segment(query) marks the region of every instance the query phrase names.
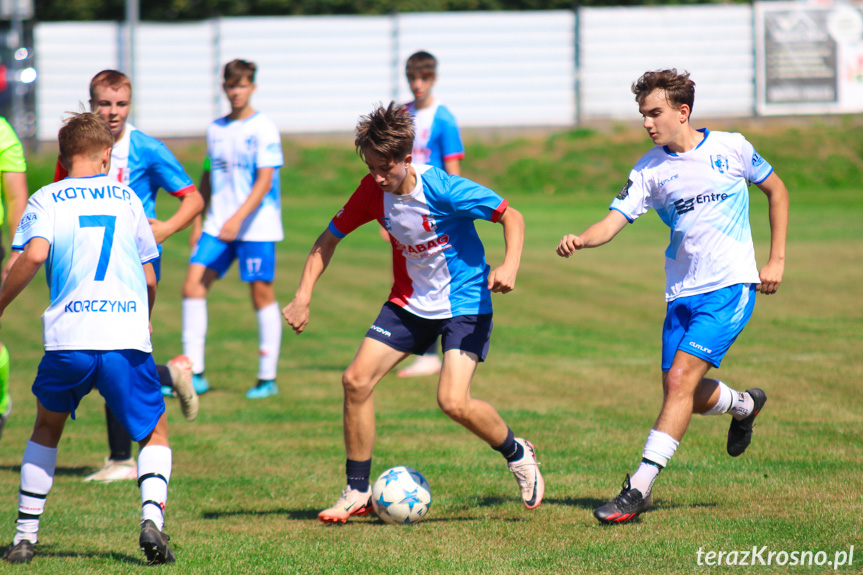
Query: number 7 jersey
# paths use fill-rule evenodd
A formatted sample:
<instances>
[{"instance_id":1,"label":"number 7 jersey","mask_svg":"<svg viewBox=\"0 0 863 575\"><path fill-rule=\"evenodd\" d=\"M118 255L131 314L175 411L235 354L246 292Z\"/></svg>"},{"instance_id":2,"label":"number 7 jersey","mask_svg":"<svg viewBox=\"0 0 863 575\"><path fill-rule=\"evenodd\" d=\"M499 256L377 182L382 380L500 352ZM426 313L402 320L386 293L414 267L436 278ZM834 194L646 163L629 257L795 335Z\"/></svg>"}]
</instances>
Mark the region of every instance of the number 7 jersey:
<instances>
[{"instance_id":1,"label":"number 7 jersey","mask_svg":"<svg viewBox=\"0 0 863 575\"><path fill-rule=\"evenodd\" d=\"M33 238L44 238L51 245L45 269L52 302L43 315L43 341L45 350L105 350L134 349L150 353L148 292L142 264L158 258L156 243L140 199L129 187L103 176L68 178L41 188L31 196L15 234L12 249L22 251Z\"/></svg>"}]
</instances>

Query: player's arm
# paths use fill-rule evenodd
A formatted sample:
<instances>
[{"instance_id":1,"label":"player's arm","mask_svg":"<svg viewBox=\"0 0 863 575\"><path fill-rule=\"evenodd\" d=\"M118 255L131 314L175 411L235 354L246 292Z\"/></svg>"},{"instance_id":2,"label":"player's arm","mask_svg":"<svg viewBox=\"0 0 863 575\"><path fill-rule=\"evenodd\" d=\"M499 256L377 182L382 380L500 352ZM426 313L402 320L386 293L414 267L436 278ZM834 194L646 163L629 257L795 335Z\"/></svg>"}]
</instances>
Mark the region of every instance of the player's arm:
<instances>
[{"instance_id":1,"label":"player's arm","mask_svg":"<svg viewBox=\"0 0 863 575\"><path fill-rule=\"evenodd\" d=\"M782 281L784 272L786 243L789 218L789 207L790 203L788 191L782 180L774 172L762 182L756 185L764 192L768 199L771 239L769 260L759 273L761 283L760 292L767 295L776 293Z\"/></svg>"},{"instance_id":2,"label":"player's arm","mask_svg":"<svg viewBox=\"0 0 863 575\"><path fill-rule=\"evenodd\" d=\"M341 240L327 228L318 238L313 246L305 264L298 288L293 299L282 311L284 317L297 335L303 332L309 321L309 308L313 290L316 283L327 267L338 244Z\"/></svg>"},{"instance_id":3,"label":"player's arm","mask_svg":"<svg viewBox=\"0 0 863 575\"><path fill-rule=\"evenodd\" d=\"M238 234L244 220L255 210L259 207L264 198L271 188L274 176L275 168L271 167L266 167L257 169L255 181L249 195L245 201L234 214L224 224L219 234L218 239L224 242L229 242L234 240Z\"/></svg>"},{"instance_id":4,"label":"player's arm","mask_svg":"<svg viewBox=\"0 0 863 575\"><path fill-rule=\"evenodd\" d=\"M514 289L523 249L525 227L524 218L520 212L508 206L499 221L503 228L505 244L505 255L503 264L489 273L488 286L493 293L509 293Z\"/></svg>"},{"instance_id":5,"label":"player's arm","mask_svg":"<svg viewBox=\"0 0 863 575\"><path fill-rule=\"evenodd\" d=\"M0 317L7 307L23 290L32 280L48 257L50 250L50 243L45 238L35 237L28 242L20 256L16 260L0 288Z\"/></svg>"},{"instance_id":6,"label":"player's arm","mask_svg":"<svg viewBox=\"0 0 863 575\"><path fill-rule=\"evenodd\" d=\"M198 188L204 202L202 210L197 214L193 220L189 240L190 247L194 248L201 236L203 224L203 214L207 209L210 203L212 190L211 185L211 177L209 169L205 169L202 173L200 183Z\"/></svg>"},{"instance_id":7,"label":"player's arm","mask_svg":"<svg viewBox=\"0 0 863 575\"><path fill-rule=\"evenodd\" d=\"M149 219L157 244L161 244L170 236L188 227L202 211L204 207L204 200L201 193L193 186L194 189L180 197L180 205L176 212L168 219L164 221L153 219Z\"/></svg>"},{"instance_id":8,"label":"player's arm","mask_svg":"<svg viewBox=\"0 0 863 575\"><path fill-rule=\"evenodd\" d=\"M604 218L591 226L580 235L567 234L561 240L556 250L559 256L569 258L576 250L601 246L609 242L627 225L628 221L624 215L613 208Z\"/></svg>"},{"instance_id":9,"label":"player's arm","mask_svg":"<svg viewBox=\"0 0 863 575\"><path fill-rule=\"evenodd\" d=\"M29 197L26 175L26 172L3 172L2 177L2 186L6 198L8 227L10 235L10 246L13 242L15 233L21 218L26 208ZM17 252L13 252L2 271L2 277L5 278L17 258Z\"/></svg>"},{"instance_id":10,"label":"player's arm","mask_svg":"<svg viewBox=\"0 0 863 575\"><path fill-rule=\"evenodd\" d=\"M156 297L157 289L157 284L158 284L152 262L148 262L143 265L147 287L148 295L149 317L151 317Z\"/></svg>"},{"instance_id":11,"label":"player's arm","mask_svg":"<svg viewBox=\"0 0 863 575\"><path fill-rule=\"evenodd\" d=\"M461 158L453 158L451 159L444 159L444 170L450 175L461 176Z\"/></svg>"}]
</instances>

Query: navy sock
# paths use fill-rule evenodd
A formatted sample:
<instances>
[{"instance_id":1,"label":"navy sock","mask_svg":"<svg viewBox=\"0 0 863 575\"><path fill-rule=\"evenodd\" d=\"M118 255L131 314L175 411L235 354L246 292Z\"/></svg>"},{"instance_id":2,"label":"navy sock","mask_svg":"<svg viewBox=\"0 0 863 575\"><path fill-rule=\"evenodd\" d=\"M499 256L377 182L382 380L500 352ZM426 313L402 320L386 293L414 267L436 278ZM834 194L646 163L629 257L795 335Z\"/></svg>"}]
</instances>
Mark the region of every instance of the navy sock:
<instances>
[{"instance_id":1,"label":"navy sock","mask_svg":"<svg viewBox=\"0 0 863 575\"><path fill-rule=\"evenodd\" d=\"M160 381L160 385L164 387L173 387L173 381L168 368L166 365L158 365L156 366Z\"/></svg>"},{"instance_id":2,"label":"navy sock","mask_svg":"<svg viewBox=\"0 0 863 575\"><path fill-rule=\"evenodd\" d=\"M372 461L371 459L364 461L359 461L348 459L346 461L346 469L347 483L349 488L358 490L364 492L368 490L369 486L369 479L371 471Z\"/></svg>"},{"instance_id":3,"label":"navy sock","mask_svg":"<svg viewBox=\"0 0 863 575\"><path fill-rule=\"evenodd\" d=\"M502 454L509 463L521 459L524 455L524 450L520 443L515 441L515 437L513 432L509 427L506 440L500 445L493 448Z\"/></svg>"},{"instance_id":4,"label":"navy sock","mask_svg":"<svg viewBox=\"0 0 863 575\"><path fill-rule=\"evenodd\" d=\"M120 422L114 415L106 403L105 408L110 455L110 459L117 461L127 460L132 457L132 438Z\"/></svg>"}]
</instances>

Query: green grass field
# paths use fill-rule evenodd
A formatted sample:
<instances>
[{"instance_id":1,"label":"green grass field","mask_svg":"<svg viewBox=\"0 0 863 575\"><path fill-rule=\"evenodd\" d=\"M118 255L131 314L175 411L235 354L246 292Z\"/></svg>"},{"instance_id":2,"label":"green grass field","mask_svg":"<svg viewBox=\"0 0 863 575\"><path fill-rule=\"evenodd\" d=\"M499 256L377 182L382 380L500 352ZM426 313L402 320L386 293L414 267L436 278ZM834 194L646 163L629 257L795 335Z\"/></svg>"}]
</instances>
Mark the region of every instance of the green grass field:
<instances>
[{"instance_id":1,"label":"green grass field","mask_svg":"<svg viewBox=\"0 0 863 575\"><path fill-rule=\"evenodd\" d=\"M767 546L766 552L823 551L825 561L855 546L853 562L843 572L862 572L863 356L863 223L863 116L819 120L726 124L721 128L742 130L790 187L792 208L785 280L777 296L760 297L752 320L715 374L737 389L762 386L770 396L749 451L737 460L724 454L728 417L695 417L677 454L654 488L654 508L628 525L605 527L593 520L592 509L617 494L625 473L633 471L661 403L659 360L664 285L663 256L669 232L653 213L643 217L609 245L562 260L553 251L563 233L577 233L602 215L650 140L634 125L538 136L469 138L465 174L500 191L527 219L527 241L516 292L495 298L495 329L490 356L473 381L473 394L494 404L514 430L536 444L548 490L541 508L527 512L501 456L442 415L435 403L435 378L383 378L376 393L378 436L372 475L396 464L417 467L430 481L434 502L428 519L411 527L390 526L371 516L337 527L319 525L315 514L333 502L344 483L340 377L388 292L391 276L388 248L369 225L344 240L317 289L309 329L298 338L286 330L280 362L280 395L260 402L243 397L256 376L257 327L247 291L233 271L211 291L207 370L213 390L202 398L199 420L187 423L173 400L168 407L174 462L166 524L179 562L168 570L177 573L827 573L832 565L724 567L699 566L697 552L741 551ZM140 499L135 483L93 485L80 482L108 455L102 400L92 395L81 404L77 420L67 425L33 563L20 569L42 574L137 573L147 569L137 543ZM325 143L286 141L283 180L286 239L279 247L277 289L282 306L290 301L310 245L353 190L364 170L347 140ZM48 302L42 274L5 315L0 335L12 353L15 410L0 442L0 536L8 542L14 533L21 454L32 427L35 401L28 390L42 354L40 314ZM189 252L186 233L166 243L160 292L153 318L155 358L162 362L181 352L181 285ZM765 263L769 236L765 197L753 186L751 216L759 264ZM48 147L31 161L31 190L49 181L56 151ZM478 223L492 266L501 261L503 244L500 226ZM171 145L196 179L200 170L201 142ZM163 197L160 210L174 210L173 199Z\"/></svg>"}]
</instances>

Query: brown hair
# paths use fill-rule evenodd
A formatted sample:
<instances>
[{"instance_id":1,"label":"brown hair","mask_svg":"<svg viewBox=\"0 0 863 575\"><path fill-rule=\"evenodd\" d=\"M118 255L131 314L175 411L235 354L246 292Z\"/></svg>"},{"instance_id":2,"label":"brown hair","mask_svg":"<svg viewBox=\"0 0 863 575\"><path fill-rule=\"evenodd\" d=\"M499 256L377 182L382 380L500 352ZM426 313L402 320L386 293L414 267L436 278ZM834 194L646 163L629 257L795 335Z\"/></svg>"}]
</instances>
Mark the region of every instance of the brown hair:
<instances>
[{"instance_id":1,"label":"brown hair","mask_svg":"<svg viewBox=\"0 0 863 575\"><path fill-rule=\"evenodd\" d=\"M370 152L383 158L394 161L400 161L412 152L415 135L414 119L404 107L392 100L386 108L380 103L372 113L365 116L361 116L356 128L355 146L358 154L365 162L366 154Z\"/></svg>"},{"instance_id":2,"label":"brown hair","mask_svg":"<svg viewBox=\"0 0 863 575\"><path fill-rule=\"evenodd\" d=\"M227 86L234 86L246 79L251 83L255 83L255 76L257 67L254 63L240 59L234 59L225 65L223 74L224 82Z\"/></svg>"},{"instance_id":3,"label":"brown hair","mask_svg":"<svg viewBox=\"0 0 863 575\"><path fill-rule=\"evenodd\" d=\"M406 63L405 71L407 76L416 75L423 77L430 75L436 76L436 71L437 59L431 54L424 51L419 51L410 56Z\"/></svg>"},{"instance_id":4,"label":"brown hair","mask_svg":"<svg viewBox=\"0 0 863 575\"><path fill-rule=\"evenodd\" d=\"M644 99L655 90L662 90L669 105L675 109L679 109L684 104L688 106L691 112L694 104L695 90L695 83L689 79L689 72L678 73L675 68L662 70L650 71L646 72L630 87L635 96L636 102L641 105Z\"/></svg>"},{"instance_id":5,"label":"brown hair","mask_svg":"<svg viewBox=\"0 0 863 575\"><path fill-rule=\"evenodd\" d=\"M109 69L97 73L91 80L89 89L91 101L96 99L95 93L96 87L109 87L115 89L119 89L123 87L128 87L131 98L132 88L131 81L127 75L117 70Z\"/></svg>"},{"instance_id":6,"label":"brown hair","mask_svg":"<svg viewBox=\"0 0 863 575\"><path fill-rule=\"evenodd\" d=\"M58 138L60 152L66 166L71 168L71 161L74 156L84 155L94 159L107 148L113 147L114 139L109 126L105 120L96 113L88 112L81 112L68 117L59 131Z\"/></svg>"}]
</instances>

